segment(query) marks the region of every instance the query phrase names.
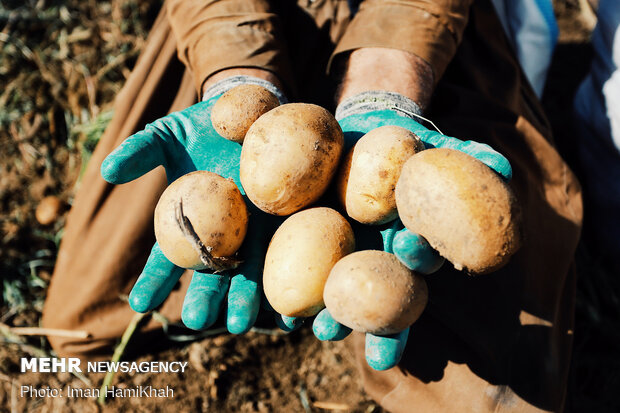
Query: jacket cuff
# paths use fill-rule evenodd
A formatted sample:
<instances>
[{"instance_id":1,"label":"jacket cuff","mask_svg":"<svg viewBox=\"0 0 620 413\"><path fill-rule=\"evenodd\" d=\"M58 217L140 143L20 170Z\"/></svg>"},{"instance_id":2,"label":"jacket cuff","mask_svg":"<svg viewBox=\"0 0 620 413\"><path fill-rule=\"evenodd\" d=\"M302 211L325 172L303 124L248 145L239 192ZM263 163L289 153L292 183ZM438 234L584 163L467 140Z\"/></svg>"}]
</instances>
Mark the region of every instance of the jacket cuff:
<instances>
[{"instance_id":1,"label":"jacket cuff","mask_svg":"<svg viewBox=\"0 0 620 413\"><path fill-rule=\"evenodd\" d=\"M279 99L280 106L289 102L283 92L271 82L256 77L241 75L237 76L233 76L223 79L212 85L207 89L203 95L201 100L204 101L208 100L216 96L221 95L238 86L249 84L261 86L266 89Z\"/></svg>"},{"instance_id":2,"label":"jacket cuff","mask_svg":"<svg viewBox=\"0 0 620 413\"><path fill-rule=\"evenodd\" d=\"M363 114L380 110L392 110L402 116L406 116L412 118L423 114L417 103L411 99L403 95L394 92L378 90L364 92L351 96L340 103L336 109L335 114L335 118L339 121L349 116Z\"/></svg>"},{"instance_id":3,"label":"jacket cuff","mask_svg":"<svg viewBox=\"0 0 620 413\"><path fill-rule=\"evenodd\" d=\"M293 85L291 72L284 46L280 40L278 16L268 10L268 6L258 2L250 2L246 0L236 0L224 2L209 2L172 0L168 2L168 13L176 39L179 59L191 70L196 88L199 94L206 79L219 71L234 68L256 68L271 71L289 88Z\"/></svg>"},{"instance_id":4,"label":"jacket cuff","mask_svg":"<svg viewBox=\"0 0 620 413\"><path fill-rule=\"evenodd\" d=\"M467 21L469 7L466 2L448 13L433 9L433 6L420 6L414 1L408 3L385 0L383 1L364 1L362 5L339 42L330 60L329 69L334 59L337 55L361 48L376 47L397 49L416 55L428 63L432 67L435 85L439 80L452 59L461 40L463 31Z\"/></svg>"}]
</instances>

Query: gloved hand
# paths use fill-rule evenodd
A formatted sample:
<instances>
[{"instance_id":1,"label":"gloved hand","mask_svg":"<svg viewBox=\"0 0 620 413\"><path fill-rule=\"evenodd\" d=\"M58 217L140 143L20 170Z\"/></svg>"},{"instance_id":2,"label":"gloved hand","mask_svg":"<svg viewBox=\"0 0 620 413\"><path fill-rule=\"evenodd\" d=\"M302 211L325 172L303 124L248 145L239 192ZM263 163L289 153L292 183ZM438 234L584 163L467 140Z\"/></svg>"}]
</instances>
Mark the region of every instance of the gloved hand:
<instances>
[{"instance_id":1,"label":"gloved hand","mask_svg":"<svg viewBox=\"0 0 620 413\"><path fill-rule=\"evenodd\" d=\"M223 91L220 86L218 95L178 112L172 113L149 124L144 129L128 138L104 160L101 169L102 176L110 183L120 184L132 181L160 165L164 166L169 184L183 175L196 170L206 170L234 180L241 192L245 195L239 179L239 166L241 145L221 137L213 128L210 117L212 107ZM216 321L222 301L228 291L227 328L232 333L239 334L248 331L255 322L260 306L261 294L259 278L262 271L265 250L270 236L277 224L277 218L261 212L246 200L250 216L248 231L240 252L241 257L244 261L237 269L218 274L195 271L183 303L182 320L191 329L205 329ZM145 266L130 294L129 300L131 308L138 312L146 312L158 306L166 299L184 271L170 262L163 254L156 242Z\"/></svg>"},{"instance_id":2,"label":"gloved hand","mask_svg":"<svg viewBox=\"0 0 620 413\"><path fill-rule=\"evenodd\" d=\"M483 162L507 180L511 179L512 169L507 159L487 145L472 141L464 141L430 130L414 120L410 113L419 114L419 109L414 102L400 95L388 92L366 92L348 99L338 107L336 115L345 137L345 151L350 150L363 135L376 128L389 125L402 127L416 134L422 141L426 148L449 148L459 150L470 155ZM429 274L438 270L444 261L424 238L407 230L398 218L393 223L377 227L374 231L380 231L384 251L394 253L402 263L412 270L424 274ZM376 370L384 370L395 366L400 360L408 338L409 328L399 333L386 336L366 334L366 359L370 367ZM326 308L316 316L313 325L314 335L321 340L342 340L352 331L334 320ZM356 231L356 240L360 246L368 235L360 235ZM371 232L373 227L366 227Z\"/></svg>"}]
</instances>

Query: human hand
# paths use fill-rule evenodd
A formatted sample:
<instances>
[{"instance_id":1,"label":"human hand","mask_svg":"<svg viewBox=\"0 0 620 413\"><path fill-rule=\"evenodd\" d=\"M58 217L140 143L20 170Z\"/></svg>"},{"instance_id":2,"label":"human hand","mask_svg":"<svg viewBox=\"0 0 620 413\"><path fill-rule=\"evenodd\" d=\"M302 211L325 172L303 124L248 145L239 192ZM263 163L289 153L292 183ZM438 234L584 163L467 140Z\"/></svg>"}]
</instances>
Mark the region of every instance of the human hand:
<instances>
[{"instance_id":1,"label":"human hand","mask_svg":"<svg viewBox=\"0 0 620 413\"><path fill-rule=\"evenodd\" d=\"M349 150L365 133L382 126L399 126L411 131L421 139L426 148L449 148L459 150L483 162L506 180L510 180L512 172L510 164L507 159L487 145L472 141L463 141L428 129L412 118L403 114L402 107L382 108L384 102L375 105L374 110L349 111L350 115L342 117L339 121L345 136L345 147ZM424 238L404 228L398 218L394 223L377 228L382 238L384 251L394 253L403 264L418 273L429 274L438 270L445 261L428 243ZM402 355L408 338L409 328L399 333L387 336L366 335L366 360L371 367L377 370L383 370L396 366ZM316 336L322 340L342 340L352 331L334 320L328 310L324 309L314 320L313 329Z\"/></svg>"},{"instance_id":2,"label":"human hand","mask_svg":"<svg viewBox=\"0 0 620 413\"><path fill-rule=\"evenodd\" d=\"M164 166L169 183L190 172L197 170L206 170L233 180L240 190L244 194L239 178L239 165L241 145L223 138L214 129L211 123L211 110L219 95L206 101L198 103L182 111L173 113L157 120L127 139L104 160L101 169L102 176L110 183L119 184L126 183L139 177L160 165ZM195 271L183 303L182 318L186 326L193 329L205 329L216 321L224 297L228 291L227 310L227 328L232 333L239 334L248 331L255 322L260 305L261 293L259 280L266 245L278 219L261 212L250 203L246 202L251 215L247 235L240 251L243 263L236 269L220 274ZM160 305L167 297L185 270L172 264L164 255L156 242L145 266L130 294L130 307L136 311L146 312Z\"/></svg>"},{"instance_id":3,"label":"human hand","mask_svg":"<svg viewBox=\"0 0 620 413\"><path fill-rule=\"evenodd\" d=\"M370 249L382 249L387 252L394 253L396 235L400 237L400 247L402 256L396 254L401 262L406 259L405 265L419 273L428 274L438 270L445 260L420 236L412 233L405 229L402 222L398 219L390 223L378 226L372 226L358 224L354 225L359 250ZM408 337L410 328L408 328L400 332L388 335L378 335L367 333L365 337L365 348L366 360L369 366L376 370L386 370L396 365L402 356ZM315 318L313 324L313 331L316 337L323 341L336 341L344 339L351 333L351 329L337 322L325 307Z\"/></svg>"}]
</instances>

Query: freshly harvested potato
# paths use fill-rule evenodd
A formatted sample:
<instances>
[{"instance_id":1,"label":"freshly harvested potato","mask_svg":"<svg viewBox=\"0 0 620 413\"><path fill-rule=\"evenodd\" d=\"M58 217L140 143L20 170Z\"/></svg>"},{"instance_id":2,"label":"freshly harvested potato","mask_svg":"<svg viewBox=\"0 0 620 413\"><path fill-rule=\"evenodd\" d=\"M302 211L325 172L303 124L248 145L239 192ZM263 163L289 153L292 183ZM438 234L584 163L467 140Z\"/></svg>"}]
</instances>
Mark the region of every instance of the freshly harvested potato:
<instances>
[{"instance_id":1,"label":"freshly harvested potato","mask_svg":"<svg viewBox=\"0 0 620 413\"><path fill-rule=\"evenodd\" d=\"M243 197L234 182L211 172L203 171L195 171L181 177L168 186L160 198L156 207L154 217L156 238L164 255L177 266L196 270L209 269L219 271L235 267L239 262L231 257L242 244L247 230L248 218L247 210Z\"/></svg>"},{"instance_id":2,"label":"freshly harvested potato","mask_svg":"<svg viewBox=\"0 0 620 413\"><path fill-rule=\"evenodd\" d=\"M247 133L241 152L240 169L240 179L248 197L261 210L276 215L289 215L316 201L325 191L336 170L343 147L343 133L334 117L326 110L316 105L299 103L293 103L280 106L263 115L252 125Z\"/></svg>"},{"instance_id":3,"label":"freshly harvested potato","mask_svg":"<svg viewBox=\"0 0 620 413\"><path fill-rule=\"evenodd\" d=\"M55 222L61 215L63 211L64 205L62 201L58 197L54 196L47 196L41 200L37 207L35 211L35 217L38 222L42 225L49 225Z\"/></svg>"},{"instance_id":4,"label":"freshly harvested potato","mask_svg":"<svg viewBox=\"0 0 620 413\"><path fill-rule=\"evenodd\" d=\"M414 154L425 149L420 139L409 130L396 126L382 126L367 133L359 140L347 155L337 176L337 188L340 199L350 217L364 224L382 224L398 218L394 192L396 184L405 161Z\"/></svg>"},{"instance_id":5,"label":"freshly harvested potato","mask_svg":"<svg viewBox=\"0 0 620 413\"><path fill-rule=\"evenodd\" d=\"M336 321L356 331L375 334L390 334L400 332L415 322L424 310L428 300L428 289L424 279L407 268L392 254L383 251L367 250L353 253L343 258L332 268L324 289L324 302L329 312Z\"/></svg>"},{"instance_id":6,"label":"freshly harvested potato","mask_svg":"<svg viewBox=\"0 0 620 413\"><path fill-rule=\"evenodd\" d=\"M235 87L224 93L216 102L213 106L211 113L211 121L214 128L219 134L225 138L239 143L243 142L245 136L249 128L260 116L274 108L279 106L279 100L275 95L263 87L258 85L252 85L248 84Z\"/></svg>"},{"instance_id":7,"label":"freshly harvested potato","mask_svg":"<svg viewBox=\"0 0 620 413\"><path fill-rule=\"evenodd\" d=\"M429 149L413 156L405 164L396 187L396 203L401 220L408 229L423 236L436 250L459 270L463 269L473 274L481 274L491 272L503 266L518 249L521 243L520 216L517 201L511 189L494 171L473 157L454 149Z\"/></svg>"},{"instance_id":8,"label":"freshly harvested potato","mask_svg":"<svg viewBox=\"0 0 620 413\"><path fill-rule=\"evenodd\" d=\"M273 236L266 255L263 276L264 293L272 307L281 314L292 317L305 317L315 315L324 307L323 298L323 289L330 270L337 261L354 250L355 244L353 231L346 219L333 209L320 207L298 212L285 220Z\"/></svg>"}]
</instances>

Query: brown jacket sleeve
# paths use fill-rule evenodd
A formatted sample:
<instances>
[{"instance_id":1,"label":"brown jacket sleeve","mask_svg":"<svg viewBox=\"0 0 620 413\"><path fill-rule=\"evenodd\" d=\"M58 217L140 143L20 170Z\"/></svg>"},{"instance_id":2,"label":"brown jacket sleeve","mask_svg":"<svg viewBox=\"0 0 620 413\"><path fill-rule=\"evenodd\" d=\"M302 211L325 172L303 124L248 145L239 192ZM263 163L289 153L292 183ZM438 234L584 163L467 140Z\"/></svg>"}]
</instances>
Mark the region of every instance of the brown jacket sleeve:
<instances>
[{"instance_id":1,"label":"brown jacket sleeve","mask_svg":"<svg viewBox=\"0 0 620 413\"><path fill-rule=\"evenodd\" d=\"M362 2L361 6L335 49L332 60L337 54L365 47L380 47L398 49L412 53L428 62L433 69L435 84L439 80L454 55L468 20L469 9L474 0L367 0Z\"/></svg>"},{"instance_id":2,"label":"brown jacket sleeve","mask_svg":"<svg viewBox=\"0 0 620 413\"><path fill-rule=\"evenodd\" d=\"M287 61L285 49L279 37L278 17L272 11L268 1L262 0L168 0L167 5L167 14L176 38L179 58L192 72L196 89L200 92L203 83L211 75L224 69L238 67L252 67L265 69L273 72L286 84L290 87L290 68Z\"/></svg>"}]
</instances>

